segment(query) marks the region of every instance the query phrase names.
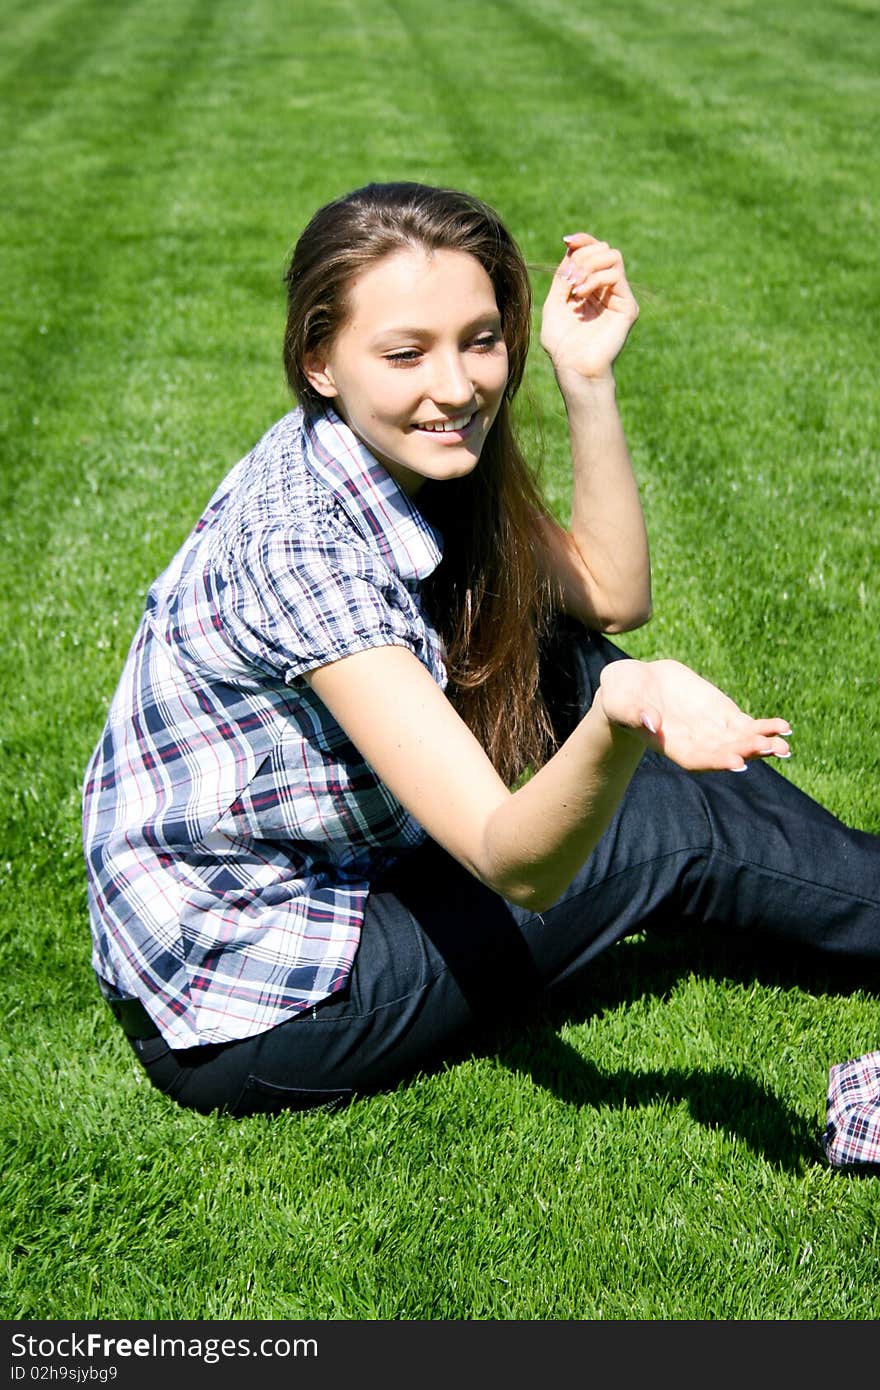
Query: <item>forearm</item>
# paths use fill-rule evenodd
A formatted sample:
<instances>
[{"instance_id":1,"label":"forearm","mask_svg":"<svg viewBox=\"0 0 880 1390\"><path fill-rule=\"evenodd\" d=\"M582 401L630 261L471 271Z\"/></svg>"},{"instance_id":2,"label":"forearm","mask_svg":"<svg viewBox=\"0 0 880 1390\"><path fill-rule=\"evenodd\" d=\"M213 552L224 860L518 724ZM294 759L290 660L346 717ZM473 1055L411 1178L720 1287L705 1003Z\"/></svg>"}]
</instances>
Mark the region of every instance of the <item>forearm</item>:
<instances>
[{"instance_id":1,"label":"forearm","mask_svg":"<svg viewBox=\"0 0 880 1390\"><path fill-rule=\"evenodd\" d=\"M644 745L628 731L611 725L602 710L601 691L590 710L556 754L525 784L494 810L486 825L481 876L507 899L540 912L556 901L592 851L617 808L640 759Z\"/></svg>"},{"instance_id":2,"label":"forearm","mask_svg":"<svg viewBox=\"0 0 880 1390\"><path fill-rule=\"evenodd\" d=\"M557 375L567 414L571 444L573 482L570 534L581 561L590 578L593 605L604 619L602 629L611 632L626 631L647 621L651 611L651 589L649 547L641 501L617 405L614 379L610 369L601 377L587 378L571 373Z\"/></svg>"},{"instance_id":3,"label":"forearm","mask_svg":"<svg viewBox=\"0 0 880 1390\"><path fill-rule=\"evenodd\" d=\"M429 834L474 875L504 897L538 912L554 904L592 851L624 795L646 744L690 770L742 770L748 757L788 756L784 720L752 720L725 694L677 661L614 660L604 665L592 706L556 754L522 787L511 794L477 740L423 664L408 648L393 645L370 648L310 671L308 681L378 778Z\"/></svg>"}]
</instances>

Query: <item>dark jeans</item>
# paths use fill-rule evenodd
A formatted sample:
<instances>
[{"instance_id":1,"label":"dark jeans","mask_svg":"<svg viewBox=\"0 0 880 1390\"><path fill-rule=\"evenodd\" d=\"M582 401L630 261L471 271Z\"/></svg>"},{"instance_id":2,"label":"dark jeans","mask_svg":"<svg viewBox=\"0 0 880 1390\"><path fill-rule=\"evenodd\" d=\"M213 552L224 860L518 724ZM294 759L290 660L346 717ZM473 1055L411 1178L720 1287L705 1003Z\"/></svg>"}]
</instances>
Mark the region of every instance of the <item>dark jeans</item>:
<instances>
[{"instance_id":1,"label":"dark jeans","mask_svg":"<svg viewBox=\"0 0 880 1390\"><path fill-rule=\"evenodd\" d=\"M753 762L746 773L690 774L650 751L642 759L616 815L589 859L556 904L540 916L511 905L478 882L432 841L402 860L371 894L353 971L344 992L268 1031L240 1042L172 1051L157 1037L131 1043L154 1084L184 1105L206 1112L219 1108L235 1114L342 1103L357 1094L392 1086L449 1053L473 1026L519 1015L541 992L573 977L604 949L629 934L669 920L751 934L761 932L792 945L875 962L880 958L880 837L848 828L767 764ZM560 624L542 662L542 687L560 736L566 735L589 706L603 665L625 654L603 638L567 622Z\"/></svg>"}]
</instances>

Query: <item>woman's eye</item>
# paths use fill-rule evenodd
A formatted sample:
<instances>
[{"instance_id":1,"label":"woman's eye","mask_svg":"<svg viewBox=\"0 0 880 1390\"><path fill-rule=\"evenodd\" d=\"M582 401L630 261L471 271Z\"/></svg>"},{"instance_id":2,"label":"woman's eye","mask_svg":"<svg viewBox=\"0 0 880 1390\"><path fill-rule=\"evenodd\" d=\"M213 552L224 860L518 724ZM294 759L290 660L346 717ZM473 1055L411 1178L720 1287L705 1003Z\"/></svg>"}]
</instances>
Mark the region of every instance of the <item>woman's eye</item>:
<instances>
[{"instance_id":1,"label":"woman's eye","mask_svg":"<svg viewBox=\"0 0 880 1390\"><path fill-rule=\"evenodd\" d=\"M404 349L386 355L384 360L395 366L404 366L409 365L417 361L421 355L417 349Z\"/></svg>"},{"instance_id":2,"label":"woman's eye","mask_svg":"<svg viewBox=\"0 0 880 1390\"><path fill-rule=\"evenodd\" d=\"M474 340L473 346L479 350L486 351L492 349L498 341L498 336L494 333L490 332L480 335Z\"/></svg>"}]
</instances>

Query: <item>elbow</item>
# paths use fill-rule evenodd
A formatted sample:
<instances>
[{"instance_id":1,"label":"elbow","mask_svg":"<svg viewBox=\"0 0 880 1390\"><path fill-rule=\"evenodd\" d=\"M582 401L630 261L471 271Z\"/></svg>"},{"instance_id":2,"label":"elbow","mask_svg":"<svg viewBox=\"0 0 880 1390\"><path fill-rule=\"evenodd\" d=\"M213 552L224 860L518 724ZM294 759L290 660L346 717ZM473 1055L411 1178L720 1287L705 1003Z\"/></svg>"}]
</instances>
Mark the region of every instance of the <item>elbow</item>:
<instances>
[{"instance_id":1,"label":"elbow","mask_svg":"<svg viewBox=\"0 0 880 1390\"><path fill-rule=\"evenodd\" d=\"M492 844L491 824L483 850L476 863L473 859L466 865L478 880L508 903L537 916L555 905L570 882L578 864L572 865L551 846L541 850L533 845L531 853L522 851L522 834L517 832L512 843L508 834L501 836L501 852ZM508 804L517 798L515 793L508 798Z\"/></svg>"},{"instance_id":2,"label":"elbow","mask_svg":"<svg viewBox=\"0 0 880 1390\"><path fill-rule=\"evenodd\" d=\"M627 609L616 612L611 618L602 624L601 632L613 635L635 630L647 624L652 617L653 609L651 599L647 598L644 602Z\"/></svg>"},{"instance_id":3,"label":"elbow","mask_svg":"<svg viewBox=\"0 0 880 1390\"><path fill-rule=\"evenodd\" d=\"M486 883L504 900L535 915L539 915L548 910L557 902L565 885L548 885L522 879L513 881Z\"/></svg>"},{"instance_id":4,"label":"elbow","mask_svg":"<svg viewBox=\"0 0 880 1390\"><path fill-rule=\"evenodd\" d=\"M514 897L508 896L508 901L534 915L539 916L550 909L558 900L559 894L550 895L543 893L538 889L529 887L522 890Z\"/></svg>"},{"instance_id":5,"label":"elbow","mask_svg":"<svg viewBox=\"0 0 880 1390\"><path fill-rule=\"evenodd\" d=\"M602 632L613 635L631 631L643 626L650 620L653 611L651 578L649 573L633 576L626 582L594 586L591 596L591 605L593 612L593 621L590 625Z\"/></svg>"},{"instance_id":6,"label":"elbow","mask_svg":"<svg viewBox=\"0 0 880 1390\"><path fill-rule=\"evenodd\" d=\"M650 620L653 610L650 574L648 573L637 583L613 597L609 594L609 601L605 606L606 620L601 630L611 635L631 631L642 627Z\"/></svg>"}]
</instances>

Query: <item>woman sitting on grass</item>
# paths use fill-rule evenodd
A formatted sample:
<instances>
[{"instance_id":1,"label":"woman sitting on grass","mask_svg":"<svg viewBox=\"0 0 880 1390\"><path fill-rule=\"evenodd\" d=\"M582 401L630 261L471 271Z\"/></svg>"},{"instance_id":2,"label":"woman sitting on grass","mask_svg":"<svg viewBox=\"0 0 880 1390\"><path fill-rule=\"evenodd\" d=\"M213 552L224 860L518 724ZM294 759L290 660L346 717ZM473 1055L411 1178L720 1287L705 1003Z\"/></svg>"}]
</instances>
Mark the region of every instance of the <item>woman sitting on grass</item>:
<instances>
[{"instance_id":1,"label":"woman sitting on grass","mask_svg":"<svg viewBox=\"0 0 880 1390\"><path fill-rule=\"evenodd\" d=\"M612 367L638 314L619 253L583 231L568 237L543 310L541 333L567 412L574 475L570 531L549 516L514 440L509 408L526 366L531 296L524 259L494 212L473 197L416 183L367 186L320 209L300 237L287 272L286 374L298 403L226 477L179 553L154 584L86 780L84 831L97 976L152 1081L183 1105L235 1114L336 1102L392 1085L450 1054L473 1024L521 1016L539 993L574 975L621 937L667 921L712 924L866 960L880 953L880 839L845 826L763 761L790 755L785 718L751 718L723 693L676 660L632 661L602 635L634 629L650 616L649 560L643 516L615 400Z\"/></svg>"}]
</instances>

